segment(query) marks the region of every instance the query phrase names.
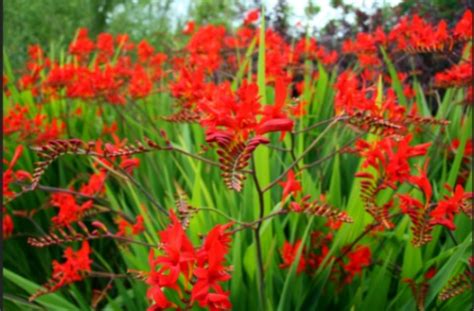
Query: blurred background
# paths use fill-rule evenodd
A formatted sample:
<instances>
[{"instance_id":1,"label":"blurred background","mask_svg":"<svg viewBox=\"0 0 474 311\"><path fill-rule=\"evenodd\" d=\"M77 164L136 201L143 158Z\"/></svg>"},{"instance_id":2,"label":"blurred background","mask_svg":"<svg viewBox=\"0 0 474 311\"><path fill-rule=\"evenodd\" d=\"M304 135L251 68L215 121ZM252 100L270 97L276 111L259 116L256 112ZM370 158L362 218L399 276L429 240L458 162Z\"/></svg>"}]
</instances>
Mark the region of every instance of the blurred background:
<instances>
[{"instance_id":1,"label":"blurred background","mask_svg":"<svg viewBox=\"0 0 474 311\"><path fill-rule=\"evenodd\" d=\"M146 38L159 50L179 44L171 40L189 19L199 24L206 23L223 24L229 27L238 22L249 9L265 6L267 23L288 37L298 37L308 31L315 35L327 44L337 46L338 39L362 31L370 31L381 25L385 28L389 28L398 16L409 13L416 13L428 19L445 18L449 21L455 21L471 1L466 0L292 0L70 0L9 0L4 2L4 50L15 67L23 63L26 57L28 44L39 43L46 51L54 46L65 46L74 36L78 27L87 27L93 37L101 32L120 33L127 33L136 41Z\"/></svg>"}]
</instances>

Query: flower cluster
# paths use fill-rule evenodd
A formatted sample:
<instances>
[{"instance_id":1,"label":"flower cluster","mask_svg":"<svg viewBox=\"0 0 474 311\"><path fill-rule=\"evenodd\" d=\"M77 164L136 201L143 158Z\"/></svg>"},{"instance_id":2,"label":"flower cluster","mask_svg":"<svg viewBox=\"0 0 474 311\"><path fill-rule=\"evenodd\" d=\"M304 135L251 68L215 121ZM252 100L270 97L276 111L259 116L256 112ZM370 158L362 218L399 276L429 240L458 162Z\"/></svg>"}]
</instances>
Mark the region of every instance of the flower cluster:
<instances>
[{"instance_id":1,"label":"flower cluster","mask_svg":"<svg viewBox=\"0 0 474 311\"><path fill-rule=\"evenodd\" d=\"M288 214L295 214L271 227L281 242L281 269L296 267L296 273L316 277L316 272L328 268L336 291L362 277L371 266L380 262L373 252L383 248L383 242L376 248L373 237L384 238L396 227L398 238L408 232L415 246L420 247L436 239L431 235L435 226L448 232L456 230L456 216L463 213L473 218L472 197L465 182L471 173L472 138L454 136L456 128L470 125L471 107L449 107L452 98L472 98L472 12L467 10L461 20L451 28L445 20L433 25L417 15L403 17L388 33L380 27L371 32L363 32L343 42L340 53L326 48L319 40L301 35L291 42L275 30L259 28L257 20L265 21L257 9L246 14L242 24L233 33L223 26L202 25L190 20L182 32L186 42L181 50L160 51L146 40L134 43L124 34L101 33L93 40L85 28L80 29L68 48L66 60L50 59L38 44L29 47L26 67L19 78L4 74L4 97L7 101L3 129L6 136L19 147L5 149L9 160L4 160L3 185L4 202L3 237L11 237L14 230L13 216L32 217L43 208L19 211L8 205L24 193L35 190L51 192L45 207L55 207L56 214L51 217L52 231L47 235L28 239L29 244L37 247L82 242L81 250L65 249L63 263L53 261L53 273L45 288L33 295L32 299L88 277L140 278L148 284L146 296L151 303L149 310L206 308L212 310L232 309L227 282L231 280L232 267L227 262L233 233L253 229L259 275L259 290L264 287L269 252L262 250L263 222ZM154 151L164 154L174 152L218 169L227 188L239 192L250 175L255 190L231 197L246 203L257 195L258 206L249 212L227 214L225 205L218 208L191 206L184 191L176 183L178 216L153 199L154 192L141 185L142 172L133 171L143 165L135 155ZM134 244L149 248L149 272L130 270L122 275L91 270L90 248L88 241L107 237L121 245ZM90 157L93 172L75 177L63 188L48 187L39 181L49 167L64 163L52 163L64 155ZM457 57L449 67L433 71L426 84L419 82L416 72L398 71L400 60L407 56L413 64L427 54ZM148 200L171 223L157 234L158 244L151 244L153 233L145 231L162 222L150 213L131 216L117 208L138 202ZM213 226L198 244L186 232L187 227L196 228L193 217L202 212L215 212L233 222ZM330 170L322 163L336 155L351 164L360 163L356 172L350 168L329 181L325 176L314 178L311 168L321 163L321 175ZM179 146L170 140L160 126L164 122L193 123L177 141L205 143L197 155L194 146ZM290 218L309 216L324 217L324 228L311 227L308 242L293 234L301 231ZM23 145L29 145L39 158L32 173L15 169L23 153ZM350 223L365 221L364 209L374 219L358 237L339 243ZM189 167L163 172L162 176L199 184L201 175L215 176L199 168L195 179L177 175ZM424 307L425 284L436 273L430 269L422 285L409 281L420 309ZM250 166L255 150L267 144L270 164L265 174L261 174L260 158ZM425 126L440 126L437 139L442 140L443 154L431 146ZM439 88L451 88L440 108L429 105L439 97ZM428 167L428 150L432 161L445 156L441 168ZM158 108L148 105L156 92L163 100ZM360 196L360 202L345 204L348 192ZM159 144L148 138L136 140L144 132L166 142ZM340 142L355 133L359 134L343 146ZM411 228L398 224L399 213ZM270 213L267 204L277 204L279 209ZM427 177L442 174L439 184ZM244 247L249 238L243 235L238 237ZM284 238L288 228L293 244ZM115 221L115 230L109 231L107 225ZM259 218L247 221L247 216L259 214ZM212 192L219 193L218 185L211 185ZM327 137L329 128L338 136ZM69 122L84 117L88 122ZM343 133L339 126L352 129ZM118 188L121 195L111 197ZM171 108L161 104L172 101ZM416 161L426 163L421 169ZM235 221L240 226L230 230ZM150 170L145 179L154 175ZM312 188L302 183L308 180ZM146 121L153 129L145 128Z\"/></svg>"},{"instance_id":2,"label":"flower cluster","mask_svg":"<svg viewBox=\"0 0 474 311\"><path fill-rule=\"evenodd\" d=\"M409 182L415 186L423 193L424 199L424 203L410 194L401 194L398 196L400 201L400 208L403 213L408 215L412 221L413 243L418 246L428 243L432 239L431 232L434 225L441 225L451 230L455 230L454 217L462 211L472 218L472 207L469 202L473 197L473 193L466 193L461 185L457 185L454 191L447 185L447 190L451 190L452 194L445 197L437 202L432 202L433 190L424 170L420 170L419 176L411 176Z\"/></svg>"},{"instance_id":3,"label":"flower cluster","mask_svg":"<svg viewBox=\"0 0 474 311\"><path fill-rule=\"evenodd\" d=\"M326 233L319 231L311 232L311 239L309 247L302 246L302 240L298 240L293 244L285 241L281 250L281 256L283 261L280 265L281 270L292 267L299 253L299 261L297 262L296 271L298 274L304 272L311 274L318 270L323 264L327 266L333 260L335 264L332 267L332 280L339 285L348 284L352 282L354 277L362 273L363 268L370 266L372 262L372 254L369 247L359 244L355 249L343 247L339 256L329 255L333 238L333 232ZM341 224L335 224L328 221L326 227L337 230Z\"/></svg>"},{"instance_id":4,"label":"flower cluster","mask_svg":"<svg viewBox=\"0 0 474 311\"><path fill-rule=\"evenodd\" d=\"M52 261L53 269L51 279L44 286L45 289L40 290L31 296L29 300L34 300L39 296L56 291L62 287L75 282L81 281L91 270L92 261L90 257L91 250L88 242L84 241L81 248L77 251L75 251L69 247L64 251L65 262L61 263L55 260Z\"/></svg>"},{"instance_id":5,"label":"flower cluster","mask_svg":"<svg viewBox=\"0 0 474 311\"><path fill-rule=\"evenodd\" d=\"M28 107L23 106L19 104L15 104L7 113L3 119L3 133L5 135L22 142L26 141L36 144L41 144L51 140L59 138L64 132L65 124L59 120L55 118L48 119L47 115L39 113L32 117Z\"/></svg>"},{"instance_id":6,"label":"flower cluster","mask_svg":"<svg viewBox=\"0 0 474 311\"><path fill-rule=\"evenodd\" d=\"M230 309L229 293L223 289L221 283L230 280L229 267L225 266L225 256L228 251L231 238L227 230L231 224L215 226L208 234L200 248L196 249L186 235L181 224L173 212L170 212L171 225L159 233L161 244L162 254L156 256L154 250L150 251L149 261L151 269L146 281L150 286L147 295L155 303L148 309L155 310L169 308L178 308L179 306L167 299L166 293L170 290L178 292L184 305L191 306L196 303L201 307L206 307L212 310L219 310ZM189 297L184 296L185 293L190 293Z\"/></svg>"},{"instance_id":7,"label":"flower cluster","mask_svg":"<svg viewBox=\"0 0 474 311\"><path fill-rule=\"evenodd\" d=\"M29 72L20 78L20 89L30 89L33 95L44 97L44 101L53 100L60 97L76 98L88 101L96 100L103 101L113 104L125 104L128 98L137 99L148 96L157 87L154 82L160 80L164 74L162 66L167 58L166 54L155 52L153 47L145 40L136 45L130 42L127 35L119 35L114 38L111 34L103 33L99 35L96 42L89 38L87 29L83 28L78 31L76 38L69 46L69 52L73 57L73 61L60 64L47 58L39 46L30 47L30 59L28 63ZM138 58L137 62L132 62L133 51ZM90 60L94 60L93 65L89 66Z\"/></svg>"}]
</instances>

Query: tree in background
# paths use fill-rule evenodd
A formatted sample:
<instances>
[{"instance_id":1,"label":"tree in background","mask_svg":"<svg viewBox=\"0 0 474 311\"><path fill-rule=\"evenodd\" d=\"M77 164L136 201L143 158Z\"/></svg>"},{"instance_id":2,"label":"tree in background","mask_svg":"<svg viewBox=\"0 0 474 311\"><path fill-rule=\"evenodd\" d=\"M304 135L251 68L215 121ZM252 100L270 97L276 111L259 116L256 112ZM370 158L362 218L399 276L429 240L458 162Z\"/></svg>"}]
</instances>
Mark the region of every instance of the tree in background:
<instances>
[{"instance_id":1,"label":"tree in background","mask_svg":"<svg viewBox=\"0 0 474 311\"><path fill-rule=\"evenodd\" d=\"M23 0L10 0L4 2L4 49L15 69L26 60L26 46L30 44L39 44L44 47L52 44L62 46L73 39L79 27L87 27L93 37L104 31L116 34L126 32L135 40L139 40L145 37L152 43L158 44L163 38L163 33L170 34L170 10L173 0L96 0L92 1L84 0L70 0L66 1L48 0L37 1Z\"/></svg>"}]
</instances>

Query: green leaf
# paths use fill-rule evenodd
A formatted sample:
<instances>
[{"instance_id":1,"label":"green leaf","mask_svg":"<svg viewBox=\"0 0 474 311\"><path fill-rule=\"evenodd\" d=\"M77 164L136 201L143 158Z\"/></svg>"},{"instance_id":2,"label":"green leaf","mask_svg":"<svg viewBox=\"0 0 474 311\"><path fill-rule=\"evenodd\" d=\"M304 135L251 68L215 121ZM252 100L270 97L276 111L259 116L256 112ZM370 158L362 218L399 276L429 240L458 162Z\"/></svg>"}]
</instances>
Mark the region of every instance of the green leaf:
<instances>
[{"instance_id":1,"label":"green leaf","mask_svg":"<svg viewBox=\"0 0 474 311\"><path fill-rule=\"evenodd\" d=\"M392 86L395 91L396 94L399 102L402 106L407 107L407 100L405 96L403 91L403 87L398 77L398 73L383 47L380 47L383 57L388 69L392 82Z\"/></svg>"},{"instance_id":2,"label":"green leaf","mask_svg":"<svg viewBox=\"0 0 474 311\"><path fill-rule=\"evenodd\" d=\"M72 304L62 297L57 293L51 293L38 297L35 302L51 310L79 310L79 308ZM34 293L43 288L43 287L35 283L30 281L15 273L6 268L3 268L3 274L5 279L13 283L18 286L24 290L30 295L34 294Z\"/></svg>"},{"instance_id":3,"label":"green leaf","mask_svg":"<svg viewBox=\"0 0 474 311\"><path fill-rule=\"evenodd\" d=\"M284 284L282 293L281 294L279 303L277 309L279 311L290 310L290 295L294 296L298 296L301 294L294 291L293 290L292 286L294 286L296 274L297 267L301 257L305 243L309 234L314 218L315 217L311 217L306 227L301 243L294 260L289 270Z\"/></svg>"}]
</instances>

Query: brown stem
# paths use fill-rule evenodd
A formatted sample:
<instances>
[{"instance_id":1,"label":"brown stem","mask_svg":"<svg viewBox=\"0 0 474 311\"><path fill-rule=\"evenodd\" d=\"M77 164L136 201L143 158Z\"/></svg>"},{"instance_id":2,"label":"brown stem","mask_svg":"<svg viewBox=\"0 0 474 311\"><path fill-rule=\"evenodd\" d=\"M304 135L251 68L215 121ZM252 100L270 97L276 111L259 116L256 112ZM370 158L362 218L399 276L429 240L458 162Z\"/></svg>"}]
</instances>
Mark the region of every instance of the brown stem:
<instances>
[{"instance_id":1,"label":"brown stem","mask_svg":"<svg viewBox=\"0 0 474 311\"><path fill-rule=\"evenodd\" d=\"M127 177L127 179L135 185L150 201L160 212L166 215L168 215L168 211L162 206L157 202L155 200L151 194L132 176L127 172L119 166L115 165L115 166L120 172L121 173Z\"/></svg>"},{"instance_id":2,"label":"brown stem","mask_svg":"<svg viewBox=\"0 0 474 311\"><path fill-rule=\"evenodd\" d=\"M198 160L203 161L203 162L213 166L220 167L221 167L221 164L218 162L213 161L195 154L193 154L185 150L173 146L169 146L166 150L175 151L177 152L185 155ZM239 171L250 174L252 173L252 171L243 169Z\"/></svg>"},{"instance_id":3,"label":"brown stem","mask_svg":"<svg viewBox=\"0 0 474 311\"><path fill-rule=\"evenodd\" d=\"M451 239L455 245L456 246L460 245L459 244L457 240L451 231L452 230L447 229L448 234Z\"/></svg>"},{"instance_id":4,"label":"brown stem","mask_svg":"<svg viewBox=\"0 0 474 311\"><path fill-rule=\"evenodd\" d=\"M199 211L209 211L214 212L224 217L233 222L244 226L248 224L248 223L240 221L230 216L219 210L212 208L204 207L202 207L197 210Z\"/></svg>"},{"instance_id":5,"label":"brown stem","mask_svg":"<svg viewBox=\"0 0 474 311\"><path fill-rule=\"evenodd\" d=\"M119 236L112 234L108 233L110 234L95 236L90 236L89 240L90 239L98 239L103 237L128 243L136 244L152 248L158 248L161 246L157 245L148 243L136 240L123 236Z\"/></svg>"},{"instance_id":6,"label":"brown stem","mask_svg":"<svg viewBox=\"0 0 474 311\"><path fill-rule=\"evenodd\" d=\"M273 145L267 144L269 145L263 145L265 146L270 149L271 149L283 152L289 152L292 150L290 149L289 149Z\"/></svg>"},{"instance_id":7,"label":"brown stem","mask_svg":"<svg viewBox=\"0 0 474 311\"><path fill-rule=\"evenodd\" d=\"M360 133L355 137L350 140L341 147L332 152L326 156L311 163L302 166L301 171L302 171L309 168L319 164L331 158L342 150L350 145L365 134L366 133Z\"/></svg>"},{"instance_id":8,"label":"brown stem","mask_svg":"<svg viewBox=\"0 0 474 311\"><path fill-rule=\"evenodd\" d=\"M113 279L120 278L125 278L130 277L126 274L118 274L105 272L97 271L90 271L88 274L88 276L92 277L107 278Z\"/></svg>"},{"instance_id":9,"label":"brown stem","mask_svg":"<svg viewBox=\"0 0 474 311\"><path fill-rule=\"evenodd\" d=\"M254 221L253 222L243 223L242 226L235 229L229 232L232 234L246 229L251 228L255 229L255 225L256 225L263 222L263 221L267 220L276 216L283 215L287 213L287 211L283 209L280 209L273 213L269 214L268 215Z\"/></svg>"},{"instance_id":10,"label":"brown stem","mask_svg":"<svg viewBox=\"0 0 474 311\"><path fill-rule=\"evenodd\" d=\"M329 123L337 119L338 121L341 120L345 120L349 117L345 116L341 116L337 117L334 117L330 119L321 121L313 124L305 128L298 131L293 132L294 135L298 135L312 130L313 129L325 124Z\"/></svg>"}]
</instances>

